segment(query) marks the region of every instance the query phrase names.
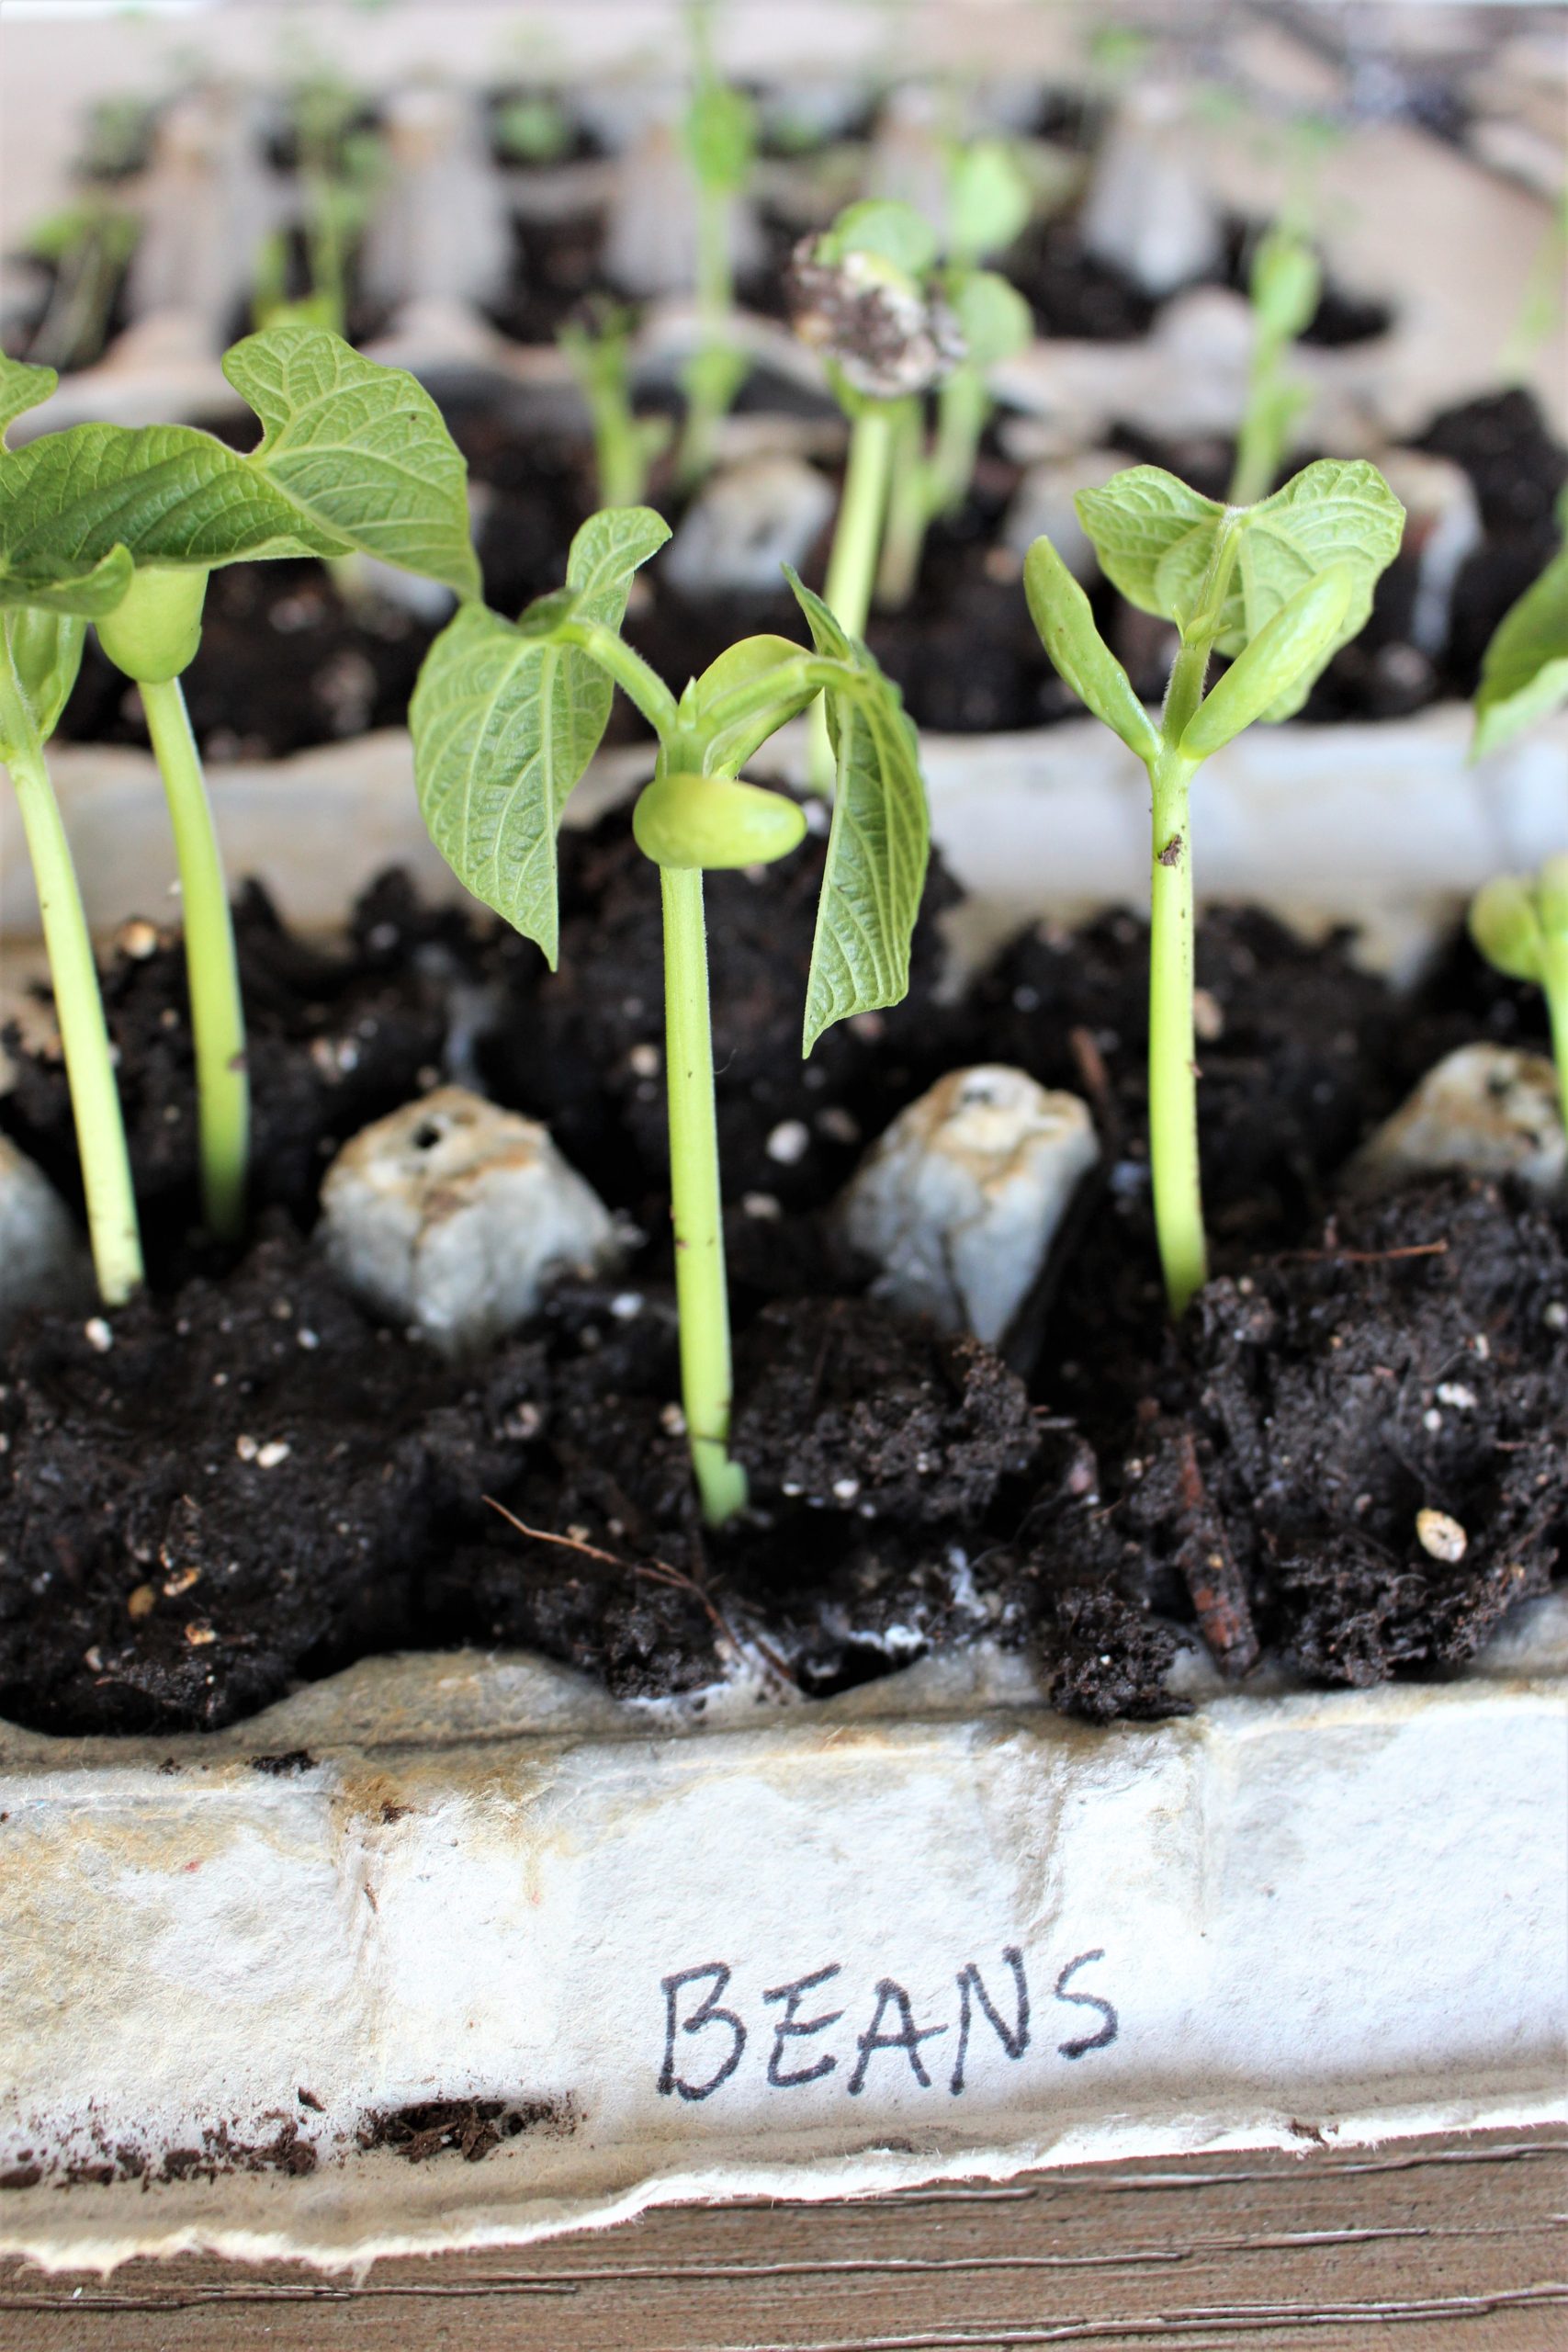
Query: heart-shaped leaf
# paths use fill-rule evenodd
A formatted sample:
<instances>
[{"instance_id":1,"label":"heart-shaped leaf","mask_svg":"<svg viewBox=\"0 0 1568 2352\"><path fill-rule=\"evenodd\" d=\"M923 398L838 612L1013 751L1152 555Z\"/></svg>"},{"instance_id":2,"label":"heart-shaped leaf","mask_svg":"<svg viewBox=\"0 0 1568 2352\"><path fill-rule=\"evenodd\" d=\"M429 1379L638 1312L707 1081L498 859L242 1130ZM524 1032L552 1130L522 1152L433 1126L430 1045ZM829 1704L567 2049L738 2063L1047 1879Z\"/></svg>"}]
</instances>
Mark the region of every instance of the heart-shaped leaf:
<instances>
[{"instance_id":1,"label":"heart-shaped leaf","mask_svg":"<svg viewBox=\"0 0 1568 2352\"><path fill-rule=\"evenodd\" d=\"M0 595L40 604L71 595L67 609L94 612L109 608L125 587L125 575L101 571L122 548L121 563L215 565L269 557L337 555L358 549L443 581L465 597L478 593L479 579L468 533L464 463L431 399L406 371L378 366L325 331L293 324L248 338L227 356L224 368L265 424L262 443L245 456L196 428L165 425L136 429L89 423L0 454Z\"/></svg>"},{"instance_id":2,"label":"heart-shaped leaf","mask_svg":"<svg viewBox=\"0 0 1568 2352\"><path fill-rule=\"evenodd\" d=\"M558 831L563 807L602 740L614 695L610 680L589 655L544 630L526 631L479 605L465 606L426 655L410 709L419 802L433 842L468 890L540 947L553 969L558 953ZM633 575L670 536L667 525L649 509L633 508L602 512L584 524L573 541L568 566L569 605L555 619L620 627Z\"/></svg>"},{"instance_id":3,"label":"heart-shaped leaf","mask_svg":"<svg viewBox=\"0 0 1568 2352\"><path fill-rule=\"evenodd\" d=\"M929 815L915 733L897 691L861 643L848 637L823 601L789 571L785 574L805 615L818 651L843 667L843 684L826 692L828 727L837 763L836 791L807 989L803 1050L808 1055L818 1037L838 1020L901 1001L908 988L910 943L921 899L929 857Z\"/></svg>"},{"instance_id":4,"label":"heart-shaped leaf","mask_svg":"<svg viewBox=\"0 0 1568 2352\"><path fill-rule=\"evenodd\" d=\"M1308 582L1329 569L1344 568L1351 588L1342 625L1315 668L1301 676L1290 698L1270 707L1269 718L1283 718L1300 707L1319 670L1366 624L1377 579L1400 548L1404 512L1375 467L1364 461L1321 460L1305 469L1278 492L1248 508L1235 510L1201 495L1157 467L1131 468L1102 487L1077 493L1077 509L1110 579L1138 607L1173 620L1189 639L1196 633L1235 657ZM1222 531L1234 537L1234 560L1216 610L1211 609L1215 553Z\"/></svg>"}]
</instances>

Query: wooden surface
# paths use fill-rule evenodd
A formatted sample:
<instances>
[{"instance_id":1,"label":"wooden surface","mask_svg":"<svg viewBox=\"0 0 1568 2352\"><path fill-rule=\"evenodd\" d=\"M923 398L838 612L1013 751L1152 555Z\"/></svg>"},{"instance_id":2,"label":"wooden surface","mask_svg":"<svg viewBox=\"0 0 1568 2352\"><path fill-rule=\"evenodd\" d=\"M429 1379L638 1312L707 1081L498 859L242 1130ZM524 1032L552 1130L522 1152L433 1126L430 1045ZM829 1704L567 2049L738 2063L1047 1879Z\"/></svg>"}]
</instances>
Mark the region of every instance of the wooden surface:
<instances>
[{"instance_id":1,"label":"wooden surface","mask_svg":"<svg viewBox=\"0 0 1568 2352\"><path fill-rule=\"evenodd\" d=\"M106 2282L0 2264L0 2344L9 2352L994 2352L1053 2345L1096 2352L1180 2346L1184 2352L1562 2352L1568 2345L1568 2141L1540 2132L1398 2143L1358 2154L1323 2150L1087 2168L998 2188L955 2188L845 2204L669 2208L610 2232L579 2234L521 2252L378 2263L363 2283L319 2278L286 2266L238 2269L194 2260L128 2266Z\"/></svg>"}]
</instances>

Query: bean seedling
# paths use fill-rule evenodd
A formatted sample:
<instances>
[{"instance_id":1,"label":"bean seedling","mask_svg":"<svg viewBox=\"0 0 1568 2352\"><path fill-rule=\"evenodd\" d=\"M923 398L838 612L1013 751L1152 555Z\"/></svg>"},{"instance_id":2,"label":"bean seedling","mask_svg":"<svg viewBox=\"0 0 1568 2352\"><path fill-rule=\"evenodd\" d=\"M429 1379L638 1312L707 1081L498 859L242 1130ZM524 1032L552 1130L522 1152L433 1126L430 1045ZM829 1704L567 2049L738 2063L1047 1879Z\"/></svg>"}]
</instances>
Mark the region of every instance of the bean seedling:
<instances>
[{"instance_id":1,"label":"bean seedling","mask_svg":"<svg viewBox=\"0 0 1568 2352\"><path fill-rule=\"evenodd\" d=\"M661 414L638 416L632 404L630 350L632 326L630 313L620 306L602 305L584 318L563 325L558 338L589 408L592 429L599 503L603 506L637 505L644 499L650 469L669 445L672 430L671 419Z\"/></svg>"},{"instance_id":2,"label":"bean seedling","mask_svg":"<svg viewBox=\"0 0 1568 2352\"><path fill-rule=\"evenodd\" d=\"M920 213L900 201L869 199L848 207L827 232L800 244L792 261L790 294L795 332L824 354L829 383L851 424L849 453L825 586L827 606L847 635L859 639L865 632L886 528L896 447L903 422L920 397L947 375L964 356L960 325L936 278L937 233ZM810 763L813 786L825 791L832 779L832 754L825 715L814 715Z\"/></svg>"},{"instance_id":3,"label":"bean seedling","mask_svg":"<svg viewBox=\"0 0 1568 2352\"><path fill-rule=\"evenodd\" d=\"M368 554L439 581L467 598L480 586L468 533L464 463L431 399L406 372L367 361L327 331L296 323L245 339L224 356L224 374L261 419L262 440L244 456L195 427L78 425L0 457L0 589L17 601L93 619L106 654L139 685L169 806L180 878L198 1097L203 1214L215 1236L234 1238L243 1224L249 1126L243 1017L227 891L203 774L179 679L197 650L209 571L243 560ZM24 409L42 397L53 379L16 395Z\"/></svg>"},{"instance_id":4,"label":"bean seedling","mask_svg":"<svg viewBox=\"0 0 1568 2352\"><path fill-rule=\"evenodd\" d=\"M837 1020L898 1001L908 989L909 948L928 859L929 825L914 732L896 691L821 601L790 574L815 650L770 635L736 643L676 697L618 634L634 573L669 537L668 526L648 508L599 514L575 537L564 590L538 600L513 624L476 605L464 608L430 650L411 707L417 788L431 839L472 893L558 962L557 834L564 805L603 737L616 684L644 715L659 741L653 777L636 802L631 824L639 848L660 870L664 927L668 1104L682 1398L694 1476L707 1521L719 1526L746 1504L745 1470L730 1456L731 1351L722 1230L703 872L769 864L796 849L807 829L804 808L784 795L740 781L739 771L780 727L822 695L836 762L836 788L807 997L804 1052Z\"/></svg>"},{"instance_id":5,"label":"bean seedling","mask_svg":"<svg viewBox=\"0 0 1568 2352\"><path fill-rule=\"evenodd\" d=\"M913 593L928 530L933 521L958 509L968 493L992 404L987 372L1025 347L1033 329L1028 305L1005 277L982 266L985 259L1011 244L1027 223L1033 204L1030 183L1004 141L982 140L952 147L947 163L945 263L938 281L956 322L964 355L942 380L935 394L936 431L928 447L921 401L914 394L902 402L895 432L889 499L876 592L880 604L901 607Z\"/></svg>"},{"instance_id":6,"label":"bean seedling","mask_svg":"<svg viewBox=\"0 0 1568 2352\"><path fill-rule=\"evenodd\" d=\"M306 288L298 298L289 295L290 244L286 232L275 232L265 240L257 262L252 316L258 330L287 322L317 325L341 336L347 333L349 269L353 254L366 230L375 192L385 172L385 155L378 134L358 125L363 101L354 89L325 68L305 74L291 93L290 114L302 200Z\"/></svg>"},{"instance_id":7,"label":"bean seedling","mask_svg":"<svg viewBox=\"0 0 1568 2352\"><path fill-rule=\"evenodd\" d=\"M683 145L695 179L697 209L697 300L701 339L681 373L688 408L677 461L678 477L688 487L701 480L712 464L714 435L750 370L750 359L733 339L734 293L730 253L733 205L751 178L757 150L756 109L745 93L728 85L717 73L713 57L707 7L699 0L691 16L695 70L694 90L682 128Z\"/></svg>"},{"instance_id":8,"label":"bean seedling","mask_svg":"<svg viewBox=\"0 0 1568 2352\"><path fill-rule=\"evenodd\" d=\"M1540 985L1546 1000L1564 1126L1568 1129L1568 853L1547 857L1535 876L1498 876L1478 891L1470 908L1469 927L1477 948L1494 967L1510 978Z\"/></svg>"},{"instance_id":9,"label":"bean seedling","mask_svg":"<svg viewBox=\"0 0 1568 2352\"><path fill-rule=\"evenodd\" d=\"M1292 378L1287 364L1291 348L1314 317L1321 295L1321 272L1311 244L1288 219L1281 219L1259 239L1248 278L1255 333L1245 405L1229 494L1232 504L1248 506L1267 495L1277 481L1290 448L1296 421L1308 398L1304 389Z\"/></svg>"},{"instance_id":10,"label":"bean seedling","mask_svg":"<svg viewBox=\"0 0 1568 2352\"><path fill-rule=\"evenodd\" d=\"M1376 580L1399 549L1404 511L1372 465L1325 460L1308 467L1271 497L1244 508L1206 499L1161 469L1140 465L1077 497L1077 514L1109 579L1134 605L1175 623L1179 641L1157 726L1095 626L1089 599L1044 537L1034 541L1024 564L1029 608L1051 660L1069 687L1145 764L1153 791L1149 1083L1150 1156L1157 1238L1169 1306L1179 1316L1208 1276L1199 1167L1193 995L1193 890L1189 787L1198 767L1256 720L1280 721L1298 710L1325 663L1365 625ZM1229 669L1206 691L1208 666L1214 652L1231 657Z\"/></svg>"}]
</instances>

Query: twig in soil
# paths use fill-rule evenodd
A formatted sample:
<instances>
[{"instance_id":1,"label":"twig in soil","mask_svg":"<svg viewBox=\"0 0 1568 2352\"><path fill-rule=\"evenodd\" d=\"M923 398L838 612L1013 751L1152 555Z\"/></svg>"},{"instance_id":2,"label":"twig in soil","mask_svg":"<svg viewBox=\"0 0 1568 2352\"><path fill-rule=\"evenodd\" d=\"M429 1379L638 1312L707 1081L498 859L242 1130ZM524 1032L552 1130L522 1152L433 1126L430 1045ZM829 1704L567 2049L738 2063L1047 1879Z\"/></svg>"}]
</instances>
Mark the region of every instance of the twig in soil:
<instances>
[{"instance_id":1,"label":"twig in soil","mask_svg":"<svg viewBox=\"0 0 1568 2352\"><path fill-rule=\"evenodd\" d=\"M1318 1250L1295 1250L1274 1253L1268 1262L1278 1264L1292 1261L1331 1261L1355 1264L1427 1257L1447 1253L1450 1245L1448 1239L1441 1238L1428 1243L1399 1246L1374 1251L1359 1251L1334 1247Z\"/></svg>"},{"instance_id":2,"label":"twig in soil","mask_svg":"<svg viewBox=\"0 0 1568 2352\"><path fill-rule=\"evenodd\" d=\"M1227 1678L1241 1678L1257 1663L1258 1645L1244 1580L1235 1564L1202 1477L1191 1430L1183 1429L1179 1440L1180 1492L1190 1527L1178 1555L1201 1634Z\"/></svg>"},{"instance_id":3,"label":"twig in soil","mask_svg":"<svg viewBox=\"0 0 1568 2352\"><path fill-rule=\"evenodd\" d=\"M1092 1107L1108 1158L1119 1157L1122 1130L1114 1096L1102 1053L1091 1031L1081 1023L1070 1029L1067 1042L1082 1084Z\"/></svg>"},{"instance_id":4,"label":"twig in soil","mask_svg":"<svg viewBox=\"0 0 1568 2352\"><path fill-rule=\"evenodd\" d=\"M495 1498L487 1495L480 1498L525 1539L574 1551L601 1564L691 1595L707 1615L716 1633L739 1654L748 1647L696 1578L658 1558L646 1563L629 1561L581 1537L564 1535L528 1525ZM768 1645L757 1639L750 1645L784 1681L793 1684L794 1678Z\"/></svg>"}]
</instances>

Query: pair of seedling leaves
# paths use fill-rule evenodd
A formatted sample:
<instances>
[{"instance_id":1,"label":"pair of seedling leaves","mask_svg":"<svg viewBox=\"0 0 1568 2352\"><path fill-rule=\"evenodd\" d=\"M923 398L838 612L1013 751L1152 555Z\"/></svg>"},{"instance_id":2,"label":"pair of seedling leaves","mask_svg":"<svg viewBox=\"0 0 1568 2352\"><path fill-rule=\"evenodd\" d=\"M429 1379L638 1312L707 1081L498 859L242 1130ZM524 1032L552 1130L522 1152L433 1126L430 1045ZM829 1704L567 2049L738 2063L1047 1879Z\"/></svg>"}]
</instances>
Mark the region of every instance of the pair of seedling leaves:
<instances>
[{"instance_id":1,"label":"pair of seedling leaves","mask_svg":"<svg viewBox=\"0 0 1568 2352\"><path fill-rule=\"evenodd\" d=\"M261 420L262 440L245 455L193 426L83 424L7 449L5 430L55 390L53 370L0 359L0 604L14 671L40 740L49 737L75 675L85 621L110 625L139 578L172 585L181 574L186 593L171 600L168 676L193 654L207 571L241 560L369 554L446 583L465 600L480 590L466 503L466 468L433 401L408 373L367 360L328 331L294 323L246 338L224 356L223 372Z\"/></svg>"},{"instance_id":2,"label":"pair of seedling leaves","mask_svg":"<svg viewBox=\"0 0 1568 2352\"><path fill-rule=\"evenodd\" d=\"M430 650L411 707L417 787L432 840L472 893L539 945L553 969L558 954L557 835L566 800L603 740L616 679L637 702L660 739L654 777L637 803L632 822L640 848L660 866L697 871L765 865L798 846L806 830L806 811L787 797L739 781L739 771L773 734L825 693L837 784L806 1002L804 1051L835 1021L899 1001L908 989L909 948L929 856L929 824L915 735L897 692L818 597L788 574L813 639L813 650L773 635L739 641L674 698L618 639L634 575L671 535L652 510L633 506L597 514L575 536L563 590L536 601L514 624L479 605L463 609Z\"/></svg>"},{"instance_id":3,"label":"pair of seedling leaves","mask_svg":"<svg viewBox=\"0 0 1568 2352\"><path fill-rule=\"evenodd\" d=\"M1044 538L1035 541L1025 562L1025 585L1031 610L1054 664L1077 696L1149 766L1164 758L1194 767L1256 720L1280 721L1298 711L1325 664L1364 627L1377 579L1400 548L1404 512L1374 466L1324 459L1309 466L1274 494L1249 507L1233 508L1201 495L1160 469L1143 465L1118 474L1102 489L1078 493L1077 510L1106 574L1132 605L1175 623L1184 642L1231 657L1230 666L1187 719L1177 741L1168 741L1094 626L1088 597Z\"/></svg>"}]
</instances>

